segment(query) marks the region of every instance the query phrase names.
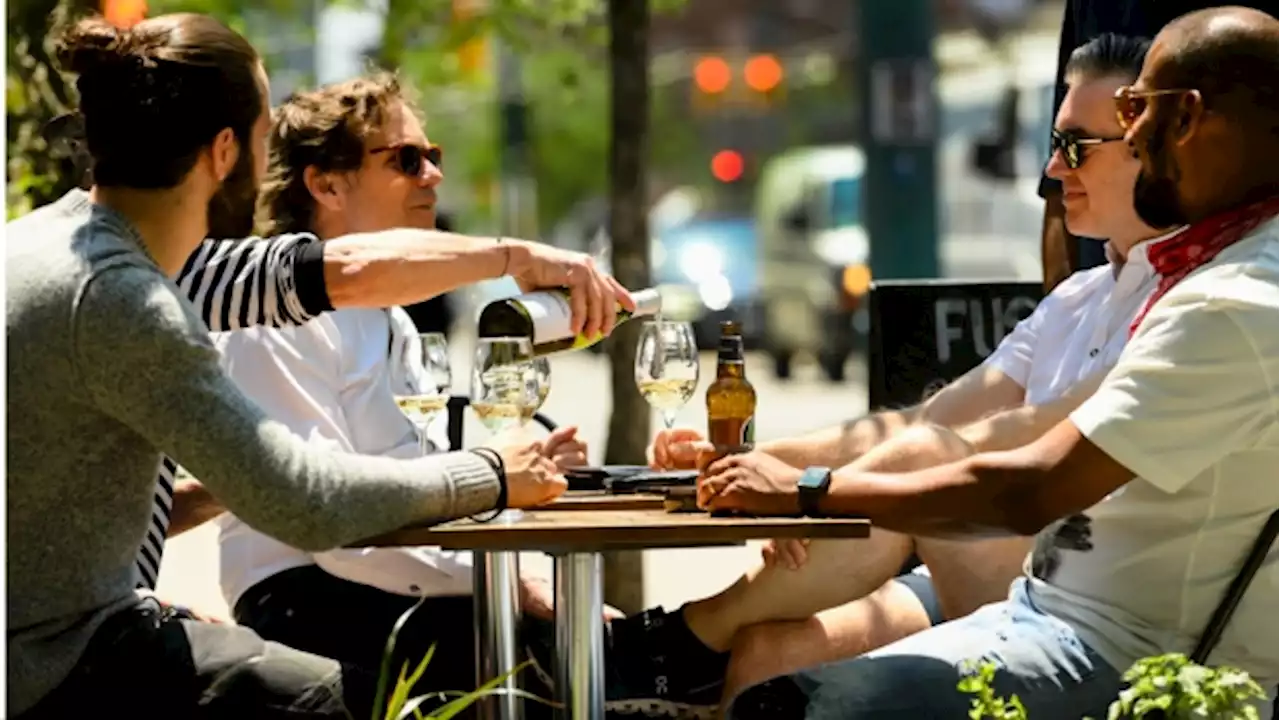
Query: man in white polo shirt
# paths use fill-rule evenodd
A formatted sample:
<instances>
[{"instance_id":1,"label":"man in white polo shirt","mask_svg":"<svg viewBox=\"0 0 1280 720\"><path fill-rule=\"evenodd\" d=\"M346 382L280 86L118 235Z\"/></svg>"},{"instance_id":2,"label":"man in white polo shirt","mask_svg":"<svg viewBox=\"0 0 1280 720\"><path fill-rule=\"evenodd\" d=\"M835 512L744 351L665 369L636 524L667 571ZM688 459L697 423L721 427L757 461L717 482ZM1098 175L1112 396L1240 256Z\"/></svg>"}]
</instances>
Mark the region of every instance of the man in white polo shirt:
<instances>
[{"instance_id":1,"label":"man in white polo shirt","mask_svg":"<svg viewBox=\"0 0 1280 720\"><path fill-rule=\"evenodd\" d=\"M1185 15L1158 35L1136 84L1117 93L1116 106L1129 146L1143 164L1134 188L1135 207L1148 224L1189 224L1186 230L1149 247L1148 256L1159 277L1156 291L1140 311L1120 361L1091 398L1038 440L1012 451L984 453L936 468L898 475L841 470L807 496L755 456L729 457L712 465L704 482L711 509L771 514L807 507L814 513L868 516L875 525L909 533L977 538L1000 534L1042 534L1027 575L1015 582L1007 600L858 658L795 675L807 702L778 718L963 717L970 702L955 686L966 662L993 661L997 695L1017 694L1033 719L1102 717L1122 686L1118 673L1142 657L1191 650L1277 505L1280 348L1280 273L1277 260L1277 85L1280 30L1274 18L1252 10L1222 8ZM1269 689L1277 676L1277 565L1273 548L1246 591L1209 663L1240 667Z\"/></svg>"},{"instance_id":2,"label":"man in white polo shirt","mask_svg":"<svg viewBox=\"0 0 1280 720\"><path fill-rule=\"evenodd\" d=\"M1124 145L1113 102L1114 91L1136 79L1149 43L1139 39L1106 34L1073 51L1067 68L1068 93L1054 124L1054 152L1047 171L1066 186L1067 218L1075 234L1110 239L1111 266L1079 272L1054 289L981 365L913 409L883 412L815 435L760 443L758 451L793 468L854 465L865 470L906 471L956 460L975 451L1018 447L1062 419L1115 363L1128 337L1128 326L1156 284L1146 248L1168 232L1144 224L1133 209L1132 188L1140 166ZM664 661L652 663L651 675L681 676L700 691L667 696L686 705L714 705L721 697L713 679L726 672L727 694L769 678L823 662L855 656L1006 597L1010 581L1019 574L1031 542L1025 538L1005 538L979 542L957 542L878 530L866 541L780 541L770 547L765 567L753 570L727 590L662 616L649 644ZM690 430L660 434L653 449L659 466L692 465L687 443L701 437ZM913 551L925 562L918 572L894 577ZM939 432L929 424L959 429L959 436ZM751 698L765 704L772 701L757 690ZM886 441L876 425L896 433Z\"/></svg>"}]
</instances>

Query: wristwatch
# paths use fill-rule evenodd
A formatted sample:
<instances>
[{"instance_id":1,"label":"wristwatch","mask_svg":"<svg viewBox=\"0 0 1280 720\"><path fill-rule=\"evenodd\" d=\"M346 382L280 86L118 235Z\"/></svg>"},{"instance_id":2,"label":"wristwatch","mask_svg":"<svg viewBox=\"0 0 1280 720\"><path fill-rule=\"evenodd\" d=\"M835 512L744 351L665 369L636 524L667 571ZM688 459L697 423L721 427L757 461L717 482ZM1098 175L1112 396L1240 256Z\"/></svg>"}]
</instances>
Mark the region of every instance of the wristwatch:
<instances>
[{"instance_id":1,"label":"wristwatch","mask_svg":"<svg viewBox=\"0 0 1280 720\"><path fill-rule=\"evenodd\" d=\"M819 508L820 501L828 492L831 482L832 470L827 467L812 466L804 470L798 482L799 500L800 509L803 516L810 517L820 517L822 514Z\"/></svg>"}]
</instances>

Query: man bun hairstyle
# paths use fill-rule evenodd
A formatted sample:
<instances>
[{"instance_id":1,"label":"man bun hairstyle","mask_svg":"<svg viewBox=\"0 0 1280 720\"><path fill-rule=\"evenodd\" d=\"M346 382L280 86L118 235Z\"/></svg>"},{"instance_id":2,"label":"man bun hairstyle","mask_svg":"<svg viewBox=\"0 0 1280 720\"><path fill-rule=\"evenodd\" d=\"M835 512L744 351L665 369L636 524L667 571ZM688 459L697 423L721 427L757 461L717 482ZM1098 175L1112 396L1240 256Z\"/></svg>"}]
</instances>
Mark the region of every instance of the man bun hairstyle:
<instances>
[{"instance_id":1,"label":"man bun hairstyle","mask_svg":"<svg viewBox=\"0 0 1280 720\"><path fill-rule=\"evenodd\" d=\"M56 55L62 68L75 75L85 147L91 158L95 184L153 190L175 187L190 172L200 152L225 128L231 128L240 143L242 152L251 152L252 127L263 111L264 103L257 76L260 57L244 38L214 18L203 14L183 13L149 18L128 29L117 28L101 18L85 18L67 29L56 45Z\"/></svg>"}]
</instances>

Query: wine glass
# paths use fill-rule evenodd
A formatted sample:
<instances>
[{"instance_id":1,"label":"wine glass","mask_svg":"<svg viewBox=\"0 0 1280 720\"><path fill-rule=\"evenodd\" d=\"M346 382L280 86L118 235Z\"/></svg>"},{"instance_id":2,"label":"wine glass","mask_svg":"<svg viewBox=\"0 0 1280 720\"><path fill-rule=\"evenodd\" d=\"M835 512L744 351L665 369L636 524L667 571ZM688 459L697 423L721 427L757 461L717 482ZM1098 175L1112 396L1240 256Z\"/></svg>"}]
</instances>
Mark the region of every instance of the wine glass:
<instances>
[{"instance_id":1,"label":"wine glass","mask_svg":"<svg viewBox=\"0 0 1280 720\"><path fill-rule=\"evenodd\" d=\"M536 357L529 362L527 368L528 372L527 379L535 395L536 403L526 408L525 413L522 417L522 423L526 423L531 420L545 402L551 388L551 370L549 360L544 357Z\"/></svg>"},{"instance_id":2,"label":"wine glass","mask_svg":"<svg viewBox=\"0 0 1280 720\"><path fill-rule=\"evenodd\" d=\"M449 391L452 385L452 379L447 341L443 333L426 333L405 336L399 345L400 380L397 384L395 398L397 404L418 430L422 450L425 454L429 447L427 428L435 417L447 407Z\"/></svg>"},{"instance_id":3,"label":"wine glass","mask_svg":"<svg viewBox=\"0 0 1280 720\"><path fill-rule=\"evenodd\" d=\"M699 355L692 326L686 322L664 321L651 321L644 324L636 354L635 375L637 386L641 394L650 405L661 413L665 426L668 430L673 426L676 412L689 401L696 389L699 377Z\"/></svg>"},{"instance_id":4,"label":"wine glass","mask_svg":"<svg viewBox=\"0 0 1280 720\"><path fill-rule=\"evenodd\" d=\"M532 373L532 345L528 337L503 337L499 338L481 338L477 343L471 386L471 407L484 426L492 433L499 433L519 426L529 409L538 406L537 390L530 380Z\"/></svg>"}]
</instances>

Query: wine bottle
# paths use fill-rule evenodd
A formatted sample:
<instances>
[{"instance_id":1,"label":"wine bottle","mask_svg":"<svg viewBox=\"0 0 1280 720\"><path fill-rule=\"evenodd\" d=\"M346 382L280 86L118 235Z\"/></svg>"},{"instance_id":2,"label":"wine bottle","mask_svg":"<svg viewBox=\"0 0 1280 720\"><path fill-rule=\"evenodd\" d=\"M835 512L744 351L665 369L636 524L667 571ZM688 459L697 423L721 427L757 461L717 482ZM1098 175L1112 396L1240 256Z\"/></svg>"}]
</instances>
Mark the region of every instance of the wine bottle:
<instances>
[{"instance_id":1,"label":"wine bottle","mask_svg":"<svg viewBox=\"0 0 1280 720\"><path fill-rule=\"evenodd\" d=\"M574 334L571 328L571 308L568 290L552 289L533 292L511 298L493 301L484 307L479 316L477 333L480 338L505 337L529 337L535 357L563 351L586 348L600 341L602 337L589 338L581 334ZM656 315L661 311L662 299L658 290L651 288L632 293L636 306L635 311L628 311L618 307L616 317L617 325L632 318Z\"/></svg>"}]
</instances>

